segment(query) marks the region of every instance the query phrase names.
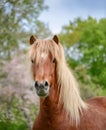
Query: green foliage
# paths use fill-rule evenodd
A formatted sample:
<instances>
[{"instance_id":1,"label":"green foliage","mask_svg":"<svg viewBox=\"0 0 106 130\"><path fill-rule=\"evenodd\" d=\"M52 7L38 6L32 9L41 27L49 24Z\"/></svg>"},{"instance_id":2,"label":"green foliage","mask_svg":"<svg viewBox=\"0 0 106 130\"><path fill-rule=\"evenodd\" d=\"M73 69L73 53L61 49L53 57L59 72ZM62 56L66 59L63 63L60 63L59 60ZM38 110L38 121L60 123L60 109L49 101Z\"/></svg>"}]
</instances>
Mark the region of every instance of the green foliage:
<instances>
[{"instance_id":1,"label":"green foliage","mask_svg":"<svg viewBox=\"0 0 106 130\"><path fill-rule=\"evenodd\" d=\"M106 65L104 70L103 68L103 70L98 77L100 82L105 86L106 89Z\"/></svg>"},{"instance_id":2,"label":"green foliage","mask_svg":"<svg viewBox=\"0 0 106 130\"><path fill-rule=\"evenodd\" d=\"M21 122L20 124L15 124L14 122L8 121L4 121L6 122L0 122L0 130L28 130L28 128L25 122Z\"/></svg>"},{"instance_id":3,"label":"green foliage","mask_svg":"<svg viewBox=\"0 0 106 130\"><path fill-rule=\"evenodd\" d=\"M10 59L15 54L17 49L20 47L22 48L25 44L26 42L28 45L28 39L30 34L31 36L31 33L35 33L37 32L41 33L41 27L45 35L50 35L50 31L49 31L48 27L38 20L38 18L40 14L43 10L47 9L47 7L44 3L44 0L4 0L6 1L2 0L0 2L0 39L0 58L6 59Z\"/></svg>"},{"instance_id":4,"label":"green foliage","mask_svg":"<svg viewBox=\"0 0 106 130\"><path fill-rule=\"evenodd\" d=\"M96 85L89 84L88 82L89 85L94 86L97 88L96 86L106 87L106 18L103 18L99 20L97 20L89 16L88 19L84 20L80 18L75 19L74 21L69 23L69 25L67 25L62 28L62 32L60 34L60 40L61 40L63 44L65 44L68 49L73 48L74 51L72 53L72 51L68 54L69 59L68 60L71 67L75 69L75 68L79 66L83 66L86 69L87 73L91 78L90 81ZM77 50L76 56L75 54L75 50ZM84 82L81 78L80 80L84 83ZM71 54L74 52L74 55ZM79 72L82 73L82 72L83 71ZM78 56L81 55L80 57ZM84 75L86 78L85 74ZM77 59L76 57L77 55Z\"/></svg>"},{"instance_id":5,"label":"green foliage","mask_svg":"<svg viewBox=\"0 0 106 130\"><path fill-rule=\"evenodd\" d=\"M4 98L3 97L0 103L1 108L0 109L1 113L0 111L0 130L30 130L32 126L32 122L34 121L35 116L38 112L38 108L36 107L34 106L36 105L31 104L30 107L30 112L28 112L28 110L27 111L24 109L27 109L26 107L24 103L25 101L20 99L20 100L17 98L13 96L9 97L10 99L10 101ZM4 100L6 100L5 104L4 101Z\"/></svg>"}]
</instances>

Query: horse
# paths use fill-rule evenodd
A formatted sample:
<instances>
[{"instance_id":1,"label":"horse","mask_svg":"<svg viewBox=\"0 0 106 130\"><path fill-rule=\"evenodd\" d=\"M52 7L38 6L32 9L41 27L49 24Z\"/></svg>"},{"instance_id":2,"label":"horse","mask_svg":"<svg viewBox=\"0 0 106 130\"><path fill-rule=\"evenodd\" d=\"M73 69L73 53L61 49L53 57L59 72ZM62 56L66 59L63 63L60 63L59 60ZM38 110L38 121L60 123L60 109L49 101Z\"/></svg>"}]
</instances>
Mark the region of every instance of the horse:
<instances>
[{"instance_id":1,"label":"horse","mask_svg":"<svg viewBox=\"0 0 106 130\"><path fill-rule=\"evenodd\" d=\"M33 126L33 130L106 130L106 97L96 97L85 101L81 98L79 90L79 87L75 77L74 76L72 70L70 70L67 64L65 59L64 50L62 44L61 44L57 35L54 35L53 38L49 39L38 39L36 38L32 35L29 40L30 44L29 55L29 59L31 64L31 68L32 76L33 77L35 90L40 100L40 105L39 112L36 118Z\"/></svg>"}]
</instances>

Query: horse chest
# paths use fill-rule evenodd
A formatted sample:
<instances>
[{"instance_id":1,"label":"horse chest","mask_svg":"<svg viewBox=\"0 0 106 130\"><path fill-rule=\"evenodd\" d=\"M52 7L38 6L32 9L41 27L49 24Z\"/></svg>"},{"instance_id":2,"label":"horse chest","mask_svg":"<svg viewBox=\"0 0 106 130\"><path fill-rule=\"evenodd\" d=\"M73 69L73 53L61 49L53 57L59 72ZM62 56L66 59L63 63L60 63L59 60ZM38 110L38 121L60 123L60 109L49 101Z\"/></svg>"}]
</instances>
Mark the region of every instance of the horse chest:
<instances>
[{"instance_id":1,"label":"horse chest","mask_svg":"<svg viewBox=\"0 0 106 130\"><path fill-rule=\"evenodd\" d=\"M46 118L39 116L38 117L35 122L34 125L33 130L71 130L70 128L69 122L67 122L65 118L64 120L62 116L59 117L59 116L54 117L54 116L49 117L51 116L44 117ZM77 129L72 129L72 130L76 130Z\"/></svg>"}]
</instances>

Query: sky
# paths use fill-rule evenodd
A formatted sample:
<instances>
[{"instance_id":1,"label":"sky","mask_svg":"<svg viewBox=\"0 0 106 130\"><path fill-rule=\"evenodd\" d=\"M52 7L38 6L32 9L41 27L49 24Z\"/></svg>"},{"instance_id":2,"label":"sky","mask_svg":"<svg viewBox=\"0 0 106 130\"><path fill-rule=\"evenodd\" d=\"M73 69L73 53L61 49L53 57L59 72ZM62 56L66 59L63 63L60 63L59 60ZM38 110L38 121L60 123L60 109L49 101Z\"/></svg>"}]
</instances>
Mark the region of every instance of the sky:
<instances>
[{"instance_id":1,"label":"sky","mask_svg":"<svg viewBox=\"0 0 106 130\"><path fill-rule=\"evenodd\" d=\"M75 18L80 17L84 19L85 19L89 16L93 16L91 17L98 19L103 18L105 17L106 19L106 0L45 0L45 4L48 5L49 9L45 11L43 11L39 18L42 21L49 26L49 27L53 34L57 34L61 31L61 27L64 25L68 25L69 22L74 20Z\"/></svg>"}]
</instances>

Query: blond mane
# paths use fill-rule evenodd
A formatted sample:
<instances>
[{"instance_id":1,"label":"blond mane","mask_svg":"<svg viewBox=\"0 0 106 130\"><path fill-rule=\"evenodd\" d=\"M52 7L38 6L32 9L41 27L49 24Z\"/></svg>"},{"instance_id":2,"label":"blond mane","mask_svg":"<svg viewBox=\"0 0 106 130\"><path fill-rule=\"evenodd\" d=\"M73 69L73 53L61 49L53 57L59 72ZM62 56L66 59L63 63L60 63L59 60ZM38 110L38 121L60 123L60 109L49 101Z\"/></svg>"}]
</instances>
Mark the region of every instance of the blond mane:
<instances>
[{"instance_id":1,"label":"blond mane","mask_svg":"<svg viewBox=\"0 0 106 130\"><path fill-rule=\"evenodd\" d=\"M53 40L37 40L31 47L30 52L29 50L29 55L30 59L34 58L39 57L41 51L44 51L48 53L51 52L52 56L56 58L57 62L57 69L56 67L57 74L58 86L60 91L59 96L59 103L63 104L64 109L67 113L68 117L70 117L70 118L73 122L74 123L78 124L80 120L80 114L82 111L82 110L87 108L87 106L83 100L81 99L78 87L78 85L72 73L69 69L69 68L66 63L64 55L64 51L63 48L59 42L58 46Z\"/></svg>"},{"instance_id":2,"label":"blond mane","mask_svg":"<svg viewBox=\"0 0 106 130\"><path fill-rule=\"evenodd\" d=\"M64 109L66 110L67 114L70 118L72 122L73 123L78 124L80 120L80 113L82 113L82 109L83 110L87 108L87 106L83 100L81 98L78 87L78 84L71 71L66 63L64 55L63 47L62 47L60 43L60 53L61 57L59 61L58 62L57 71L58 77L58 81L60 89L60 98L59 100L62 104L63 102Z\"/></svg>"}]
</instances>

